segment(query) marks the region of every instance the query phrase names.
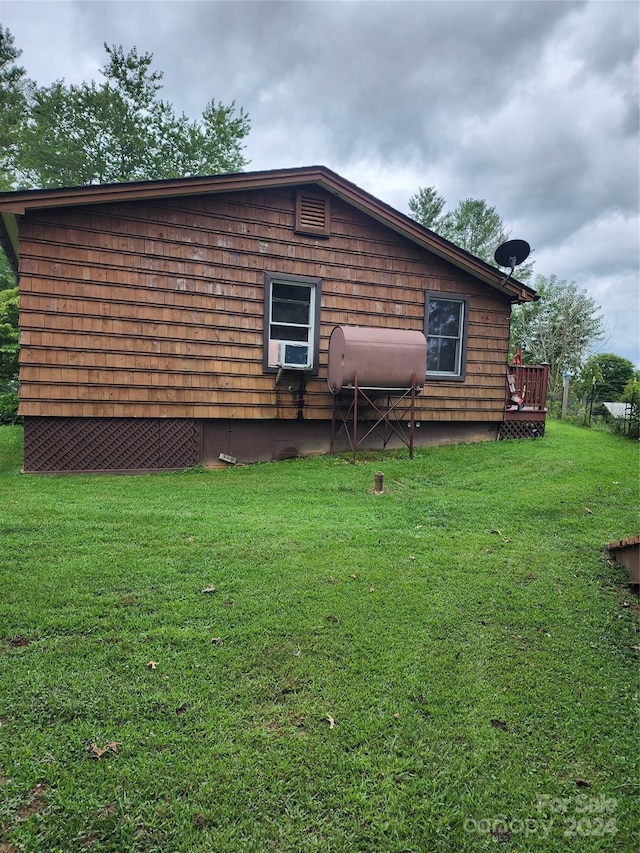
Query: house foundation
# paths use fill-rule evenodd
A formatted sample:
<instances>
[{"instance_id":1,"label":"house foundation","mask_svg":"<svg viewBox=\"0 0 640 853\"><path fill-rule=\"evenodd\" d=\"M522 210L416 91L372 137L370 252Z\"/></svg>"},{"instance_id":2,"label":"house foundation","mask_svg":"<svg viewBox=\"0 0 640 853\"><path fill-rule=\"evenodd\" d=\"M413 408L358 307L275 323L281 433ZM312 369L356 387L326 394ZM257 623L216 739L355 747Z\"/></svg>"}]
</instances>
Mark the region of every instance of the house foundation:
<instances>
[{"instance_id":1,"label":"house foundation","mask_svg":"<svg viewBox=\"0 0 640 853\"><path fill-rule=\"evenodd\" d=\"M292 420L137 418L102 418L24 417L24 473L128 473L181 470L198 466L225 467L229 464L220 455L231 457L241 464L279 460L329 453L332 431L331 420ZM499 424L486 422L422 423L414 431L414 447L496 440ZM398 435L381 435L374 429L359 450L378 451L405 447ZM343 433L334 438L334 453L351 452L349 437ZM374 422L362 421L363 435Z\"/></svg>"}]
</instances>

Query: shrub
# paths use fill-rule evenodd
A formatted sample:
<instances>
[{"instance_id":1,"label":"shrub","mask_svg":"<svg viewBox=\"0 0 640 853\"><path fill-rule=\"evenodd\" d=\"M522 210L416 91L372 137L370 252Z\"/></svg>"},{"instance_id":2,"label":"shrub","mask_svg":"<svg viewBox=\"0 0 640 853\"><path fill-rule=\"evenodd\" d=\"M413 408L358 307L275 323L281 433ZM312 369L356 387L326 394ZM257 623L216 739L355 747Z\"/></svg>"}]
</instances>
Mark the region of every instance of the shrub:
<instances>
[{"instance_id":1,"label":"shrub","mask_svg":"<svg viewBox=\"0 0 640 853\"><path fill-rule=\"evenodd\" d=\"M18 394L13 391L9 391L0 395L0 425L13 425L22 423L22 417L18 415Z\"/></svg>"}]
</instances>

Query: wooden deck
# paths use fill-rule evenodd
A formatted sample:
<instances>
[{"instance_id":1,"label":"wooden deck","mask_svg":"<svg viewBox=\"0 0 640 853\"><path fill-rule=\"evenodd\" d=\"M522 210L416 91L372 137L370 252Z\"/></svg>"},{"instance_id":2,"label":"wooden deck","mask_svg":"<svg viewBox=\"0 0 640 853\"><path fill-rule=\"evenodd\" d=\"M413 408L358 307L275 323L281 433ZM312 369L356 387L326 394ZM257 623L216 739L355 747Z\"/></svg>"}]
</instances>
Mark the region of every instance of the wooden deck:
<instances>
[{"instance_id":1,"label":"wooden deck","mask_svg":"<svg viewBox=\"0 0 640 853\"><path fill-rule=\"evenodd\" d=\"M640 535L635 535L626 539L613 542L607 546L610 558L613 562L620 563L625 566L629 574L629 583L633 585L640 585Z\"/></svg>"},{"instance_id":2,"label":"wooden deck","mask_svg":"<svg viewBox=\"0 0 640 853\"><path fill-rule=\"evenodd\" d=\"M505 412L504 421L500 426L498 438L502 439L509 438L535 438L544 436L547 412L546 400L549 364L540 365L509 365L507 379L505 385ZM513 379L518 397L522 399L522 404L513 404L513 395L510 387L509 374Z\"/></svg>"}]
</instances>

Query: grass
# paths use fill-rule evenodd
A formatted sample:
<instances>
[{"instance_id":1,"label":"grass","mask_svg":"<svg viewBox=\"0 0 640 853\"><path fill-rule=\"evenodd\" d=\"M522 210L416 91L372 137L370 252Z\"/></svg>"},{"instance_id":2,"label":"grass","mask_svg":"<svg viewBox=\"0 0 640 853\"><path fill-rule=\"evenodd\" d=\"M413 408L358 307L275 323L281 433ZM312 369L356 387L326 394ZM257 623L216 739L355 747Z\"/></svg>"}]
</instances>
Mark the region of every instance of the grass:
<instances>
[{"instance_id":1,"label":"grass","mask_svg":"<svg viewBox=\"0 0 640 853\"><path fill-rule=\"evenodd\" d=\"M0 429L0 852L108 851L330 853L416 853L465 850L632 851L638 843L637 653L640 642L637 601L626 587L624 570L607 562L604 544L638 532L638 444L617 437L551 422L545 440L434 448L358 459L318 458L215 471L143 476L21 476L20 427ZM385 492L373 495L374 472L385 473Z\"/></svg>"}]
</instances>

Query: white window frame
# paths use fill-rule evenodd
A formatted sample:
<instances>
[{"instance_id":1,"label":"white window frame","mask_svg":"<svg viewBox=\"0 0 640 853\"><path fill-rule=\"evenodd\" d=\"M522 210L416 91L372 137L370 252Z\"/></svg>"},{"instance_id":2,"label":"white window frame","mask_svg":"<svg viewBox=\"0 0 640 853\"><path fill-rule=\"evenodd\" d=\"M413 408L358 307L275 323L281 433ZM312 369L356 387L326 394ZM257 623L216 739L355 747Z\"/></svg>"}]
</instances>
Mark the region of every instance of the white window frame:
<instances>
[{"instance_id":1,"label":"white window frame","mask_svg":"<svg viewBox=\"0 0 640 853\"><path fill-rule=\"evenodd\" d=\"M317 374L318 370L320 295L321 279L315 278L265 273L265 309L264 348L263 367L266 372L275 372L282 366L278 357L279 345L308 345L307 365L298 368ZM309 289L308 323L292 323L273 320L273 292L276 285L283 285ZM307 342L296 340L293 334L291 338L283 337L272 337L272 325L307 330Z\"/></svg>"},{"instance_id":2,"label":"white window frame","mask_svg":"<svg viewBox=\"0 0 640 853\"><path fill-rule=\"evenodd\" d=\"M464 381L466 373L466 354L468 331L469 297L458 294L439 292L426 292L425 297L425 310L424 331L427 342L427 358L428 360L429 341L437 338L441 340L456 340L456 365L453 371L434 370L429 369L428 362L426 374L428 378L437 380ZM460 304L459 326L458 335L454 336L435 335L429 332L429 308L430 304L437 301L446 302L456 302Z\"/></svg>"}]
</instances>

